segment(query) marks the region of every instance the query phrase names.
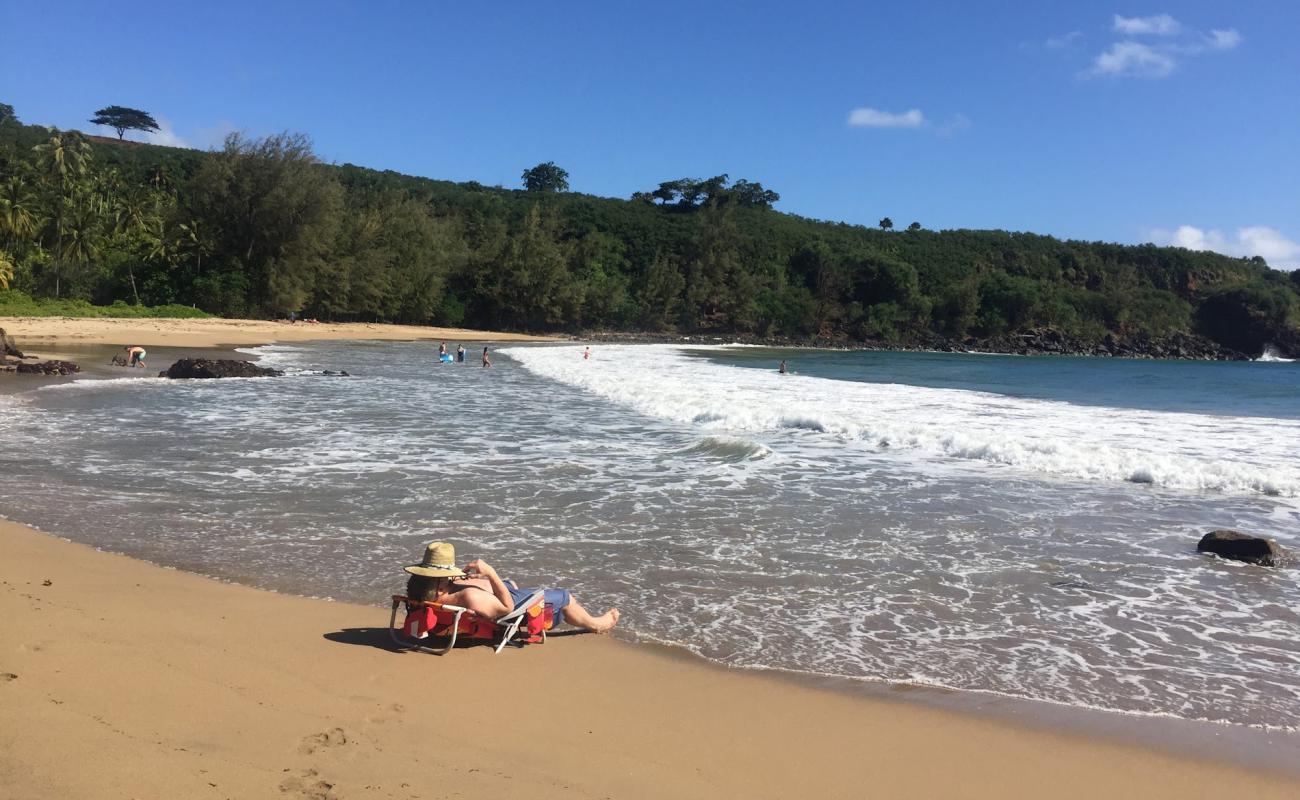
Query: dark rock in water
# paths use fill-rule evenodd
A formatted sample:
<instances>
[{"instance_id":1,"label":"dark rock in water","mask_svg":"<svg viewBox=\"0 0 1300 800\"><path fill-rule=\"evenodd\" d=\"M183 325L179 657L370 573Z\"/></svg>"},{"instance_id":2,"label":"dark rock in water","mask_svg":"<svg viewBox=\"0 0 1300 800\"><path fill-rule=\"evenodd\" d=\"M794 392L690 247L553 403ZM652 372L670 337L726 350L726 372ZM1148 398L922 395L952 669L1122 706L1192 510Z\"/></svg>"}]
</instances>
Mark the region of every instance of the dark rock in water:
<instances>
[{"instance_id":1,"label":"dark rock in water","mask_svg":"<svg viewBox=\"0 0 1300 800\"><path fill-rule=\"evenodd\" d=\"M3 328L0 328L0 357L8 356L18 358L23 358L24 354L17 347L13 339L6 332Z\"/></svg>"},{"instance_id":2,"label":"dark rock in water","mask_svg":"<svg viewBox=\"0 0 1300 800\"><path fill-rule=\"evenodd\" d=\"M80 368L73 362L52 360L33 364L19 363L16 368L18 374L32 374L52 376L56 375L65 376L80 372Z\"/></svg>"},{"instance_id":3,"label":"dark rock in water","mask_svg":"<svg viewBox=\"0 0 1300 800\"><path fill-rule=\"evenodd\" d=\"M1230 530L1217 530L1204 535L1198 543L1197 551L1214 553L1221 557L1264 566L1277 566L1284 559L1284 551L1274 540L1251 536Z\"/></svg>"},{"instance_id":4,"label":"dark rock in water","mask_svg":"<svg viewBox=\"0 0 1300 800\"><path fill-rule=\"evenodd\" d=\"M180 359L167 370L160 373L160 377L176 379L193 379L239 377L271 377L284 375L281 371L258 366L248 361L221 359L217 360L203 359Z\"/></svg>"}]
</instances>

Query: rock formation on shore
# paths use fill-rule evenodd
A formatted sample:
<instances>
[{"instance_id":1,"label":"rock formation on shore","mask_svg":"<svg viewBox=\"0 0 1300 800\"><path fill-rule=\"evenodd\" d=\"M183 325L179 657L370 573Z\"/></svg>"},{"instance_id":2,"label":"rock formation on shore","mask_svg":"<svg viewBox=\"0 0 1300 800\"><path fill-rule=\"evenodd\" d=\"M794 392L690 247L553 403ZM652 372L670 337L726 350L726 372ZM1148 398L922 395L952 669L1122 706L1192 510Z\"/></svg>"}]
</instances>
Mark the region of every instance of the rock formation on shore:
<instances>
[{"instance_id":1,"label":"rock formation on shore","mask_svg":"<svg viewBox=\"0 0 1300 800\"><path fill-rule=\"evenodd\" d=\"M198 379L240 377L271 377L280 376L284 373L274 369L258 366L248 361L224 359L179 359L168 369L159 373L160 377L175 379Z\"/></svg>"},{"instance_id":2,"label":"rock formation on shore","mask_svg":"<svg viewBox=\"0 0 1300 800\"><path fill-rule=\"evenodd\" d=\"M57 360L49 360L44 362L30 363L20 363L16 365L16 372L20 374L28 374L52 376L66 376L80 372L79 366L72 362Z\"/></svg>"}]
</instances>

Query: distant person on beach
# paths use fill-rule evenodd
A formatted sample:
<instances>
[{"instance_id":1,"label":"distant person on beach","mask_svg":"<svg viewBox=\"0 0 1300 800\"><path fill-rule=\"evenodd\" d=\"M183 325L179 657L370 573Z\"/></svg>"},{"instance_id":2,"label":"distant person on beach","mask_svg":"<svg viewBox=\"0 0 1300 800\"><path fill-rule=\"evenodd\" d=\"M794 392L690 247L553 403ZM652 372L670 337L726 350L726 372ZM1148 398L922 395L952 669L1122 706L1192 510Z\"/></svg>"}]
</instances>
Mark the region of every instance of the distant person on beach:
<instances>
[{"instance_id":1,"label":"distant person on beach","mask_svg":"<svg viewBox=\"0 0 1300 800\"><path fill-rule=\"evenodd\" d=\"M146 351L143 347L137 346L127 346L123 349L126 351L128 358L127 366L145 368L145 363Z\"/></svg>"},{"instance_id":2,"label":"distant person on beach","mask_svg":"<svg viewBox=\"0 0 1300 800\"><path fill-rule=\"evenodd\" d=\"M406 595L412 599L462 606L480 615L494 620L511 612L516 606L538 590L534 588L521 588L513 581L502 579L491 565L480 559L471 562L462 570L456 566L454 544L443 542L428 544L422 563L403 568L409 574ZM565 622L594 633L606 633L619 622L620 611L611 609L595 617L577 601L568 589L546 588L544 592L545 602L561 614Z\"/></svg>"},{"instance_id":3,"label":"distant person on beach","mask_svg":"<svg viewBox=\"0 0 1300 800\"><path fill-rule=\"evenodd\" d=\"M289 320L291 324L296 324L298 319L298 315L296 311L290 311L288 317L289 315Z\"/></svg>"},{"instance_id":4,"label":"distant person on beach","mask_svg":"<svg viewBox=\"0 0 1300 800\"><path fill-rule=\"evenodd\" d=\"M466 351L463 345L458 345L456 353L456 360L461 363L465 362L466 358Z\"/></svg>"},{"instance_id":5,"label":"distant person on beach","mask_svg":"<svg viewBox=\"0 0 1300 800\"><path fill-rule=\"evenodd\" d=\"M788 370L786 360L781 360L779 366L779 374L787 374Z\"/></svg>"},{"instance_id":6,"label":"distant person on beach","mask_svg":"<svg viewBox=\"0 0 1300 800\"><path fill-rule=\"evenodd\" d=\"M484 347L482 357L482 366L486 368L491 366L491 362L489 356L489 351L488 347Z\"/></svg>"},{"instance_id":7,"label":"distant person on beach","mask_svg":"<svg viewBox=\"0 0 1300 800\"><path fill-rule=\"evenodd\" d=\"M589 360L591 355L590 347L585 347L583 354L583 360Z\"/></svg>"}]
</instances>

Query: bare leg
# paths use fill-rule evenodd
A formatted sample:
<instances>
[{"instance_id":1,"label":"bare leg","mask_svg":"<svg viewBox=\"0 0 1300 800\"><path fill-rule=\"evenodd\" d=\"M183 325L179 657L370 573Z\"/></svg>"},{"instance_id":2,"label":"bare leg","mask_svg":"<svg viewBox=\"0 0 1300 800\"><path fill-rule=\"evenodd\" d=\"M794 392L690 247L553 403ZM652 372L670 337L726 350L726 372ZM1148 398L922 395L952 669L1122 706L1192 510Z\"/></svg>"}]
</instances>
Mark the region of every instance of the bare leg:
<instances>
[{"instance_id":1,"label":"bare leg","mask_svg":"<svg viewBox=\"0 0 1300 800\"><path fill-rule=\"evenodd\" d=\"M617 624L620 616L618 609L612 609L599 616L593 616L575 599L571 598L570 602L563 610L564 620L569 623L595 633L606 633Z\"/></svg>"}]
</instances>

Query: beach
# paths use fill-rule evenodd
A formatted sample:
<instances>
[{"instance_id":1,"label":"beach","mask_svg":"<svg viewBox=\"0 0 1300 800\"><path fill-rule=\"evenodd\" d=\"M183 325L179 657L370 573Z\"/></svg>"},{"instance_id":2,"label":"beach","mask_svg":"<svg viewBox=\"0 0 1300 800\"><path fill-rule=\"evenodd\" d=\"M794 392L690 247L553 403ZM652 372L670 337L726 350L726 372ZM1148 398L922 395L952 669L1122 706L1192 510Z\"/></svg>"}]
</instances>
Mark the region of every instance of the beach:
<instances>
[{"instance_id":1,"label":"beach","mask_svg":"<svg viewBox=\"0 0 1300 800\"><path fill-rule=\"evenodd\" d=\"M707 574L671 545L633 560L662 559L629 596L595 580L630 546L593 537L535 542L547 522L582 532L610 526L557 468L578 460L583 451L544 449L568 428L503 431L503 443L482 435L374 445L395 424L387 411L372 421L353 411L345 428L380 449L367 456L333 434L326 421L349 387L371 401L390 389L417 410L459 403L468 418L500 419L473 405L487 386L524 414L516 398L543 398L516 354L489 370L450 366L435 375L441 395L411 397L413 384L388 377L346 385L308 376L281 382L104 382L109 397L154 404L132 430L148 446L137 453L106 427L97 390L41 392L47 413L11 433L16 450L52 449L27 461L15 451L11 475L51 475L49 487L11 485L2 515L39 522L45 532L0 520L0 798L484 797L505 792L542 798L757 797L1295 797L1300 777L1267 757L1241 757L1272 742L1263 731L1242 746L1239 727L1196 723L1143 727L1125 715L1078 711L1105 724L1059 724L1073 713L983 713L976 703L946 702L938 690L857 690L855 682L729 667L628 636L561 635L527 648L463 647L443 657L395 650L387 636L387 595L402 589L401 565L419 556L409 539L440 528L429 510L400 511L424 483L465 482L490 495L492 475L473 473L476 460L519 484L518 468L555 491L555 505L529 484L531 517L458 495L436 512L454 520L474 553L578 583L581 598L618 599L628 634L684 592L705 593ZM337 326L227 321L4 320L21 348L86 351L128 341L166 349L251 346L262 358L327 367L355 350L300 349L309 339L495 341L501 334L387 326ZM187 472L207 448L195 425L223 429L228 408L259 408L232 436L284 454L284 460L239 466L225 449L217 471ZM348 521L348 506L330 506L335 472L357 487L378 458L385 487L406 471L411 480L378 497L398 514ZM585 437L603 426L616 438L585 445L602 452L630 434L625 418L562 393L550 400L583 417ZM720 477L772 459L728 443L691 483L728 496ZM751 587L769 600L735 625L763 632L799 604L770 584ZM63 468L43 426L63 412L82 426ZM401 374L410 346L362 345L380 375ZM688 645L720 639L716 619L669 616ZM141 475L142 489L121 474L165 468L173 450L161 430L192 431L175 472ZM627 485L585 488L610 495L610 515L645 526L622 502ZM786 565L776 579L820 590L810 567ZM311 446L298 449L298 433L275 445L271 424L303 431L315 422ZM241 481L274 501L265 513L245 502ZM405 452L439 453L435 472L401 457ZM86 515L53 508L54 497L77 498ZM282 406L260 406L272 390L290 392ZM644 448L669 434L646 428ZM675 462L656 462L646 471L672 473ZM668 529L675 521L665 511L653 523ZM682 442L670 437L662 445L677 454ZM1255 575L1224 573L1239 585ZM178 499L195 513L173 514Z\"/></svg>"},{"instance_id":2,"label":"beach","mask_svg":"<svg viewBox=\"0 0 1300 800\"><path fill-rule=\"evenodd\" d=\"M102 552L6 522L0 532L0 784L11 798L256 797L363 798L483 797L508 793L539 797L970 797L1295 797L1300 780L895 702L875 701L690 661L593 635L566 636L496 656L486 647L459 649L444 657L390 651L386 633L387 609L286 596L220 582Z\"/></svg>"},{"instance_id":3,"label":"beach","mask_svg":"<svg viewBox=\"0 0 1300 800\"><path fill-rule=\"evenodd\" d=\"M518 341L546 341L549 337L503 332L491 332L423 326L362 323L320 323L213 318L195 319L154 318L132 319L118 318L0 317L0 326L25 349L43 355L66 352L70 348L111 345L165 346L179 348L197 348L256 345L274 342L295 342L341 340L444 340L449 341L484 340L497 342Z\"/></svg>"}]
</instances>

